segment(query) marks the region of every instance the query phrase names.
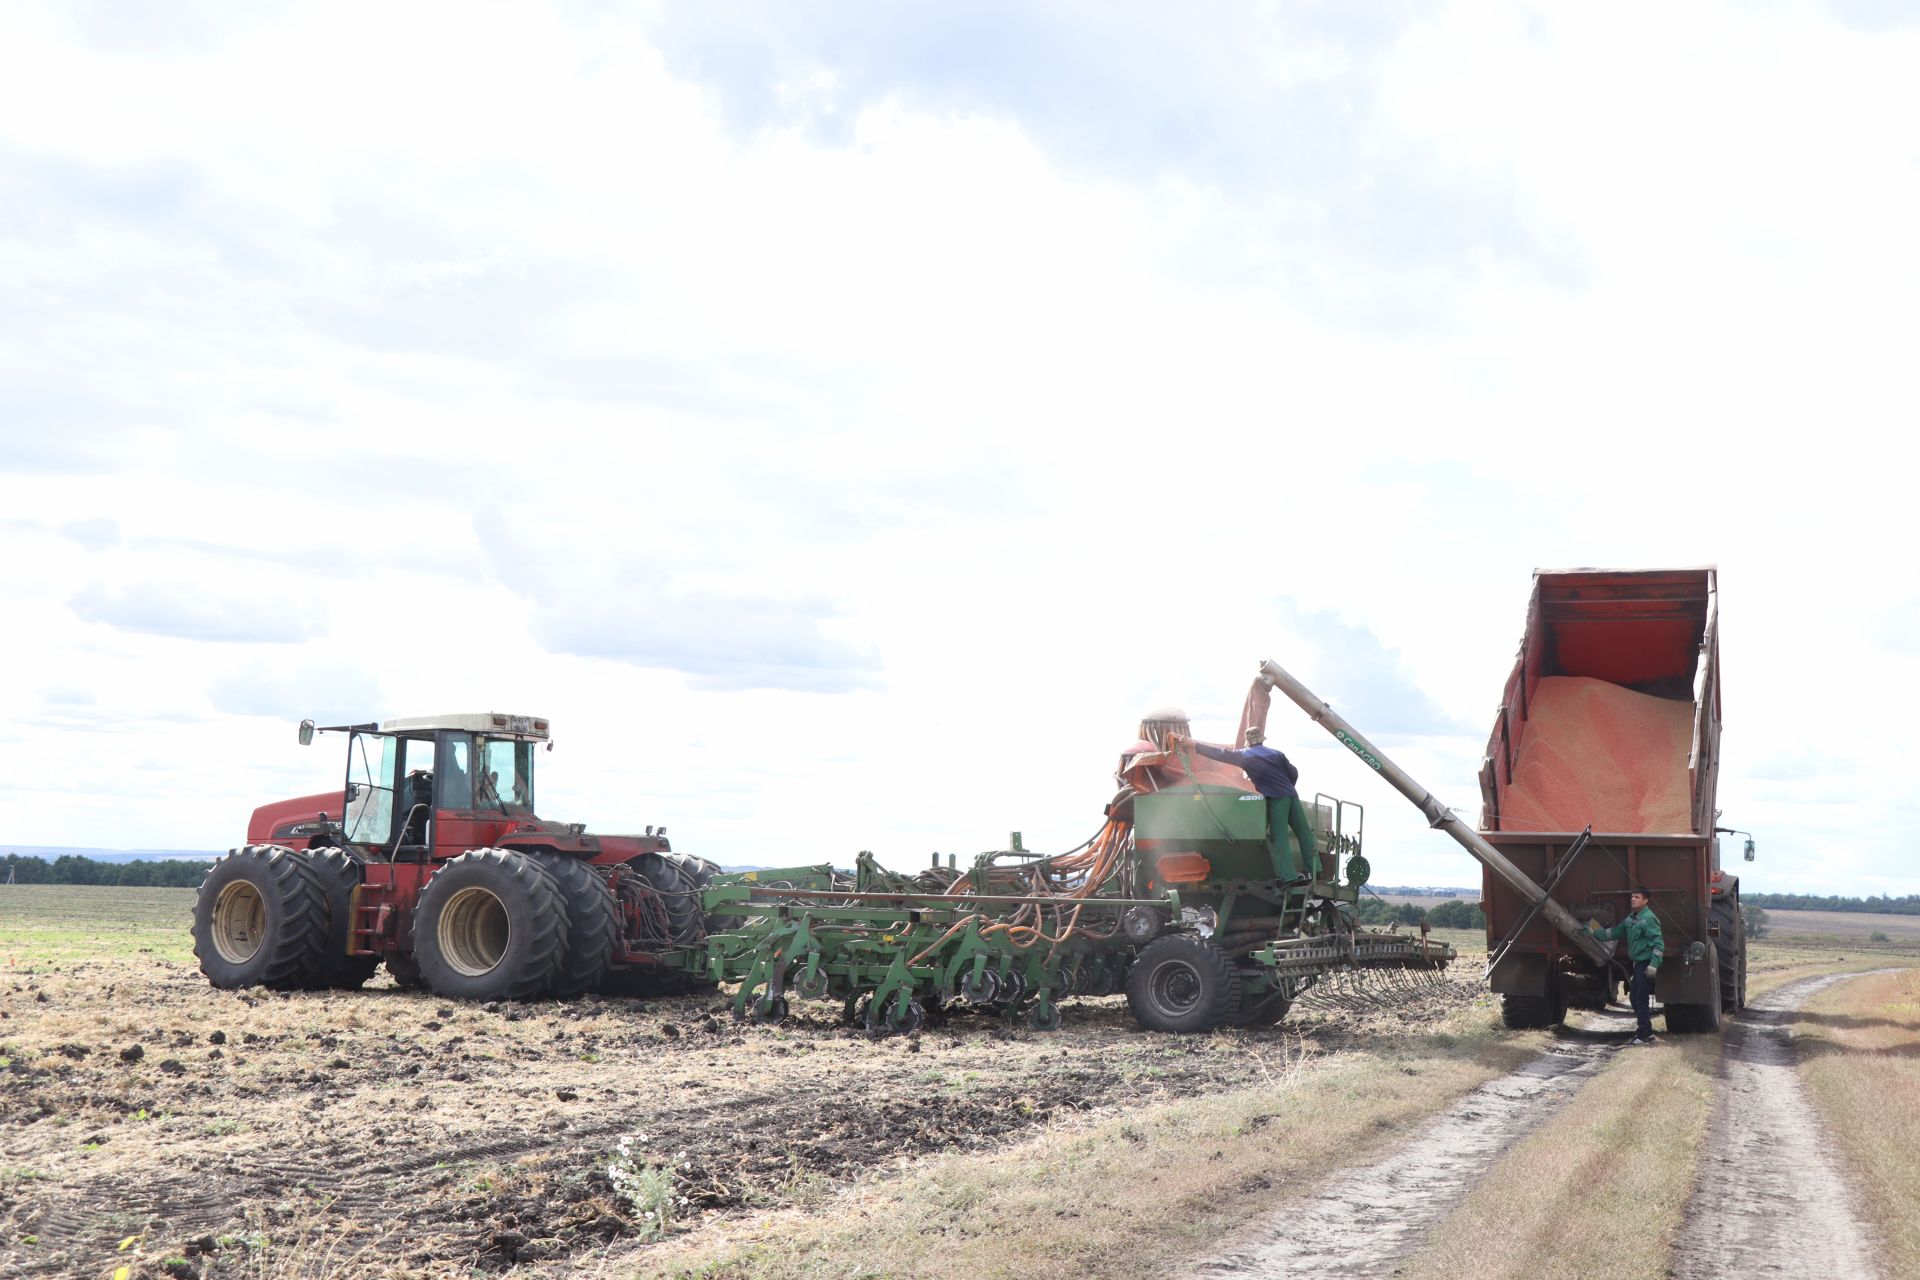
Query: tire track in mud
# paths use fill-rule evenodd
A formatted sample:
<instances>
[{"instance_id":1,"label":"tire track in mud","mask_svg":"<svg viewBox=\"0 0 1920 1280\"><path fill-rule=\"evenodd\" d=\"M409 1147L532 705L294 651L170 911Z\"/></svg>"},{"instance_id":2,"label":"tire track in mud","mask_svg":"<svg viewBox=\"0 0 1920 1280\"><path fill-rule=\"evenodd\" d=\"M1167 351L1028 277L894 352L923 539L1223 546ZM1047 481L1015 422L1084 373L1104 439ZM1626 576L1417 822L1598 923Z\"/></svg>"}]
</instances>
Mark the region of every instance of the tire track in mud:
<instances>
[{"instance_id":1,"label":"tire track in mud","mask_svg":"<svg viewBox=\"0 0 1920 1280\"><path fill-rule=\"evenodd\" d=\"M1195 1277L1270 1280L1289 1277L1327 1277L1345 1280L1391 1276L1512 1145L1555 1112L1600 1068L1630 1031L1630 1019L1614 1015L1620 1031L1561 1032L1563 1038L1516 1071L1474 1089L1387 1158L1336 1176L1302 1201L1290 1204L1228 1252L1198 1263L1187 1274ZM1365 1240L1365 1252L1356 1251L1354 1241Z\"/></svg>"},{"instance_id":2,"label":"tire track in mud","mask_svg":"<svg viewBox=\"0 0 1920 1280\"><path fill-rule=\"evenodd\" d=\"M1854 1200L1828 1150L1822 1124L1796 1073L1797 1058L1788 1029L1793 1013L1807 997L1855 974L1840 974L1791 982L1757 999L1727 1026L1721 1062L1720 1091L1694 1189L1690 1197L1674 1253L1672 1274L1682 1280L1721 1280L1725 1277L1828 1275L1865 1278L1879 1275L1869 1233L1853 1211Z\"/></svg>"}]
</instances>

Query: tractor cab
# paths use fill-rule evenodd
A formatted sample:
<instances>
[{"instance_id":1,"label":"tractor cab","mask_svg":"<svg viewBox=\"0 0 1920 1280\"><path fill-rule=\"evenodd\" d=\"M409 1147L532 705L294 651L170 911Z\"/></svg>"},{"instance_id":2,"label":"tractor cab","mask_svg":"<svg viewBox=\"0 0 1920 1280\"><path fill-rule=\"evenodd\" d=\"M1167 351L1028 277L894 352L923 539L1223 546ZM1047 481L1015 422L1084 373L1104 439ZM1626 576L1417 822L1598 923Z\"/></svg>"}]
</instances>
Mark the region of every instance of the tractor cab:
<instances>
[{"instance_id":1,"label":"tractor cab","mask_svg":"<svg viewBox=\"0 0 1920 1280\"><path fill-rule=\"evenodd\" d=\"M548 721L539 718L484 713L389 720L380 724L333 726L349 735L341 836L348 845L379 851L390 861L452 855L467 849L491 844L510 826L534 821L534 754L537 744L548 741ZM311 722L301 725L302 741L311 740Z\"/></svg>"}]
</instances>

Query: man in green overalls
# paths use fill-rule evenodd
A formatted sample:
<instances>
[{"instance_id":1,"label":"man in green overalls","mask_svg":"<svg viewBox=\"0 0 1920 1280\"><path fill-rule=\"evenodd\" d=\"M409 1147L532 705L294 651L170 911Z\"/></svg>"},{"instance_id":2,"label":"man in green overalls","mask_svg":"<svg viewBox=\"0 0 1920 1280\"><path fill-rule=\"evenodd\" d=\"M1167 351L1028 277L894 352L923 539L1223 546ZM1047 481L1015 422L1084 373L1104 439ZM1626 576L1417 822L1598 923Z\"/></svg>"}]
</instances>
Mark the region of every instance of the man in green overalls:
<instances>
[{"instance_id":1,"label":"man in green overalls","mask_svg":"<svg viewBox=\"0 0 1920 1280\"><path fill-rule=\"evenodd\" d=\"M1655 1043L1650 1017L1651 990L1662 959L1664 944L1661 928L1650 906L1650 896L1644 888L1635 888L1629 897L1630 912L1621 924L1602 929L1597 920L1589 920L1589 932L1601 938L1626 941L1628 958L1632 966L1630 997L1637 1019L1637 1033L1630 1043L1636 1045L1649 1045Z\"/></svg>"}]
</instances>

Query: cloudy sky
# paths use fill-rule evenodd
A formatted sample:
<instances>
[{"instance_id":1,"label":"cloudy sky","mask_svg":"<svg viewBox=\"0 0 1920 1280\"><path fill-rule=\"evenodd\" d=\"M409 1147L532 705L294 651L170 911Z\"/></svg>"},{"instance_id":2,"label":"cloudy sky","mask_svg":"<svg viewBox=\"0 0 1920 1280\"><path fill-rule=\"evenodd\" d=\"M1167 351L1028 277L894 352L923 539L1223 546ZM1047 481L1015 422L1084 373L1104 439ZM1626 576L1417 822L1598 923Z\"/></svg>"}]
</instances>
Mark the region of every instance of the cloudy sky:
<instances>
[{"instance_id":1,"label":"cloudy sky","mask_svg":"<svg viewBox=\"0 0 1920 1280\"><path fill-rule=\"evenodd\" d=\"M1711 5L958 3L200 5L8 4L0 35L0 843L217 849L239 841L252 805L338 780L338 739L300 749L294 722L496 709L551 716L558 748L542 760L542 811L609 831L665 822L678 846L729 862L923 861L929 852L1074 845L1098 826L1116 753L1144 710L1174 702L1224 736L1258 660L1280 659L1442 796L1477 814L1476 769L1537 565L1720 565L1726 705L1724 820L1759 837L1752 887L1823 892L1917 892L1920 589L1913 566L1920 234L1920 25L1894 0ZM1272 722L1313 788L1363 801L1379 880L1477 884L1477 868L1358 763L1283 705Z\"/></svg>"}]
</instances>

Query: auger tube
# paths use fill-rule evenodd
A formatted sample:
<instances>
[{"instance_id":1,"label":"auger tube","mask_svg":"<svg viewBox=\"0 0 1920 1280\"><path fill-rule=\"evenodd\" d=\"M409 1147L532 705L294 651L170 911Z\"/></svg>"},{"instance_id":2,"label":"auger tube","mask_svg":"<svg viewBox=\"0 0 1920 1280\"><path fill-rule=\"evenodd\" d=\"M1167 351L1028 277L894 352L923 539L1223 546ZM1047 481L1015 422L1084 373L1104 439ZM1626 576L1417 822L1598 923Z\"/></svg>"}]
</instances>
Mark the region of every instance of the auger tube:
<instances>
[{"instance_id":1,"label":"auger tube","mask_svg":"<svg viewBox=\"0 0 1920 1280\"><path fill-rule=\"evenodd\" d=\"M1270 659L1262 663L1259 678L1266 686L1276 687L1424 813L1432 827L1444 831L1533 905L1589 959L1604 967L1612 954L1548 893L1383 754L1328 705Z\"/></svg>"}]
</instances>

